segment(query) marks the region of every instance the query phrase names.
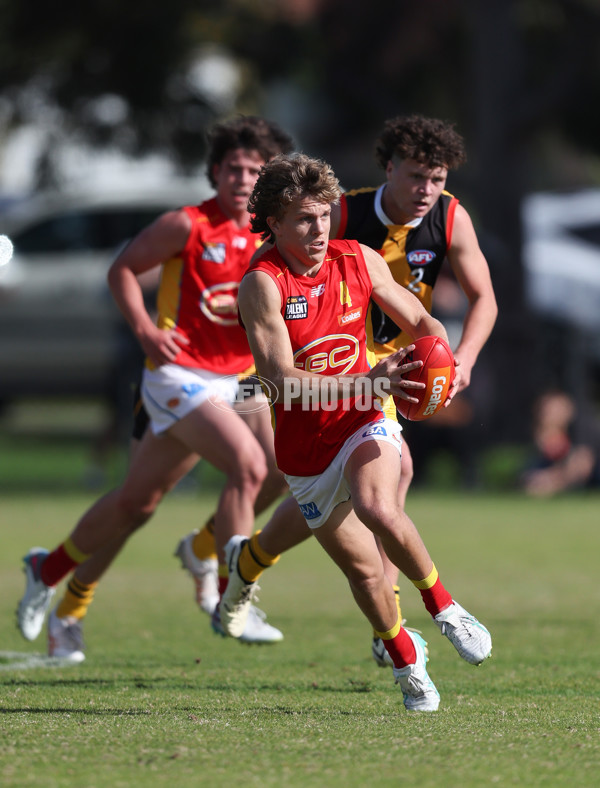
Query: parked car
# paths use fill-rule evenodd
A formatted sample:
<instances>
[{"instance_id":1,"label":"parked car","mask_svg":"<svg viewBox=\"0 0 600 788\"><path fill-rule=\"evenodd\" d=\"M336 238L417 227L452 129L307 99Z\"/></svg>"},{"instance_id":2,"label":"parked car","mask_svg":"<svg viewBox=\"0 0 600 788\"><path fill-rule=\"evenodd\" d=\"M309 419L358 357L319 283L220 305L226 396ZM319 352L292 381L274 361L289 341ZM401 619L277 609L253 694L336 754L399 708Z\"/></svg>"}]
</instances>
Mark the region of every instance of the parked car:
<instances>
[{"instance_id":1,"label":"parked car","mask_svg":"<svg viewBox=\"0 0 600 788\"><path fill-rule=\"evenodd\" d=\"M0 271L0 403L31 396L98 395L117 403L123 375L130 377L132 360L137 353L137 365L141 364L140 353L110 294L107 283L107 272L119 249L141 229L163 211L204 200L210 191L208 182L157 189L121 189L106 193L59 193L42 195L17 203L0 214L0 233L7 235L14 244L13 260Z\"/></svg>"}]
</instances>

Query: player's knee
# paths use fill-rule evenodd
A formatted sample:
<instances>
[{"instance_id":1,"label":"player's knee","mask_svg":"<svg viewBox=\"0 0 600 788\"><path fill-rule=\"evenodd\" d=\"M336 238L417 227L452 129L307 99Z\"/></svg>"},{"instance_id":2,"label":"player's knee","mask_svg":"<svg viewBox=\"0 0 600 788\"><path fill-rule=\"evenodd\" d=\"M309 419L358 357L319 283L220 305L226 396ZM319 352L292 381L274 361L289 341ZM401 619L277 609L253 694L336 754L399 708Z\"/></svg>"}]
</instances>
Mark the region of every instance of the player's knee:
<instances>
[{"instance_id":1,"label":"player's knee","mask_svg":"<svg viewBox=\"0 0 600 788\"><path fill-rule=\"evenodd\" d=\"M257 494L268 475L268 469L264 454L261 450L254 452L243 452L238 455L236 464L229 475L237 486L251 493Z\"/></svg>"},{"instance_id":2,"label":"player's knee","mask_svg":"<svg viewBox=\"0 0 600 788\"><path fill-rule=\"evenodd\" d=\"M398 513L396 501L388 501L383 499L371 498L365 498L354 501L354 510L359 519L374 533L379 536L384 536L393 528Z\"/></svg>"},{"instance_id":3,"label":"player's knee","mask_svg":"<svg viewBox=\"0 0 600 788\"><path fill-rule=\"evenodd\" d=\"M383 577L382 572L378 571L374 568L356 567L352 567L347 573L348 581L354 593L362 597L373 597L380 589Z\"/></svg>"}]
</instances>

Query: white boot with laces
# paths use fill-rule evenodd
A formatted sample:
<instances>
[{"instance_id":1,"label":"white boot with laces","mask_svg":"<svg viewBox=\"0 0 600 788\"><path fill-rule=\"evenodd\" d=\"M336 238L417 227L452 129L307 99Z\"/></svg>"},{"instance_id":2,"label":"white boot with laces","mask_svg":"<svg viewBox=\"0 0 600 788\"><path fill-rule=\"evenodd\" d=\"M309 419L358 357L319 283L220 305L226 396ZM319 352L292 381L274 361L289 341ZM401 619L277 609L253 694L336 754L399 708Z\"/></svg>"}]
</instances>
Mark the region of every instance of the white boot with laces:
<instances>
[{"instance_id":1,"label":"white boot with laces","mask_svg":"<svg viewBox=\"0 0 600 788\"><path fill-rule=\"evenodd\" d=\"M212 620L212 628L220 634L232 636L246 643L271 643L283 640L283 635L278 629L267 623L265 613L253 604L259 587L256 582L246 583L239 573L238 561L241 551L248 539L240 535L235 535L230 539L225 547L225 553L229 576L227 586Z\"/></svg>"},{"instance_id":2,"label":"white boot with laces","mask_svg":"<svg viewBox=\"0 0 600 788\"><path fill-rule=\"evenodd\" d=\"M453 601L451 605L436 615L433 619L440 629L442 634L448 638L462 658L471 664L478 665L491 656L492 648L492 638L486 627L457 603Z\"/></svg>"}]
</instances>

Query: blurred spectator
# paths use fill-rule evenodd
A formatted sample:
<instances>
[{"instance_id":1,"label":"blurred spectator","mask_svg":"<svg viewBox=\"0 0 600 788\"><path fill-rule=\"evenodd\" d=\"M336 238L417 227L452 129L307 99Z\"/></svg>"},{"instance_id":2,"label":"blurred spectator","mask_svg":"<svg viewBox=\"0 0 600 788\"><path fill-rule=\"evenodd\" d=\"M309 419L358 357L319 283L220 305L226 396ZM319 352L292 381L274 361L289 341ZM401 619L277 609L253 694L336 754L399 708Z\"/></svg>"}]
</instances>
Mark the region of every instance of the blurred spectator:
<instances>
[{"instance_id":1,"label":"blurred spectator","mask_svg":"<svg viewBox=\"0 0 600 788\"><path fill-rule=\"evenodd\" d=\"M578 408L573 398L565 392L558 390L549 390L541 395L534 404L533 421L533 440L535 452L530 464L521 477L521 484L526 493L538 497L546 497L568 490L600 486L600 422L592 415Z\"/></svg>"}]
</instances>

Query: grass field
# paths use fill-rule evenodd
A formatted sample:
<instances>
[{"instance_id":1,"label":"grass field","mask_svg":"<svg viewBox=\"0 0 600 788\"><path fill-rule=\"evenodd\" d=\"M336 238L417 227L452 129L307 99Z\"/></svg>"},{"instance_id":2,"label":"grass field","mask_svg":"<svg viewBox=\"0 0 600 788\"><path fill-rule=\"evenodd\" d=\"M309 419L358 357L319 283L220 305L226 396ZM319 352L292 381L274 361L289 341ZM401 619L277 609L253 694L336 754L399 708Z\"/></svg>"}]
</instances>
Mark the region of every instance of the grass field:
<instances>
[{"instance_id":1,"label":"grass field","mask_svg":"<svg viewBox=\"0 0 600 788\"><path fill-rule=\"evenodd\" d=\"M14 609L23 589L20 557L33 545L55 546L94 497L78 495L4 495L0 507L2 546L0 554L0 785L87 788L145 786L396 786L592 786L598 784L600 761L600 591L600 497L588 495L539 502L514 495L478 496L414 493L408 508L423 534L449 591L488 625L494 638L493 658L477 669L463 662L428 619L416 590L403 583L403 615L429 639L431 673L443 700L435 714L407 714L390 671L377 668L370 658L370 630L351 599L343 578L315 542L304 543L263 578L260 605L286 634L283 643L268 647L250 647L212 635L207 618L194 607L192 583L172 556L178 537L203 521L214 504L214 497L174 494L166 501L152 523L134 539L100 587L85 626L88 660L76 668L44 664L45 632L36 643L25 643L14 626Z\"/></svg>"}]
</instances>

